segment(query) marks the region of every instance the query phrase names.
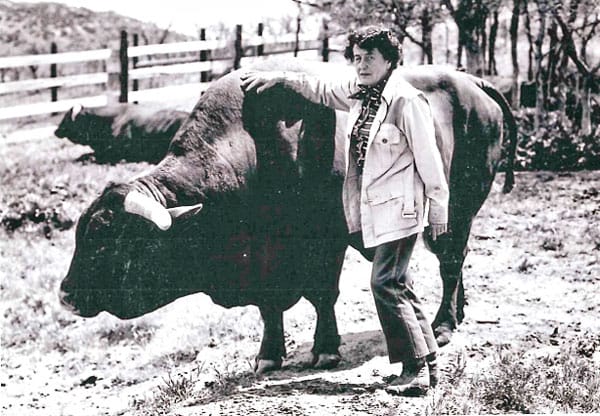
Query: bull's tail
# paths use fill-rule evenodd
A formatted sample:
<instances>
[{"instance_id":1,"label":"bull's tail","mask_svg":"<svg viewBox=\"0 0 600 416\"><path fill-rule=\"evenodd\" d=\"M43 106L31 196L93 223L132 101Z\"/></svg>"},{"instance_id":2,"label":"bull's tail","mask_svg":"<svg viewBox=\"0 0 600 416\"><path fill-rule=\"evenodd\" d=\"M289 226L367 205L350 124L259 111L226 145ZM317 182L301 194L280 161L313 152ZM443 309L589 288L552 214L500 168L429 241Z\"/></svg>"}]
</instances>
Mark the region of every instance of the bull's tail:
<instances>
[{"instance_id":1,"label":"bull's tail","mask_svg":"<svg viewBox=\"0 0 600 416\"><path fill-rule=\"evenodd\" d=\"M477 85L501 107L505 121L508 127L508 133L503 144L505 164L505 180L503 188L503 193L509 193L514 186L514 164L516 155L517 139L517 125L510 105L502 93L501 93L489 82L479 78L473 77Z\"/></svg>"}]
</instances>

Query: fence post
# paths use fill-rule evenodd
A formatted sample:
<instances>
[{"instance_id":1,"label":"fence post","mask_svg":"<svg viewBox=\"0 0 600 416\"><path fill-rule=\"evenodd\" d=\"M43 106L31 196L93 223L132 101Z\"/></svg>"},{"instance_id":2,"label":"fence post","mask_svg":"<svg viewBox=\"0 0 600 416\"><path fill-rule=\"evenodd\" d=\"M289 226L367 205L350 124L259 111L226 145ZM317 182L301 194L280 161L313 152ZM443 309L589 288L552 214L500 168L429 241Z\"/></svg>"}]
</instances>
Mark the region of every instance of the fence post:
<instances>
[{"instance_id":1,"label":"fence post","mask_svg":"<svg viewBox=\"0 0 600 416\"><path fill-rule=\"evenodd\" d=\"M121 30L120 49L119 53L120 61L120 92L119 103L127 103L128 101L128 50L127 52L128 47L127 30Z\"/></svg>"},{"instance_id":2,"label":"fence post","mask_svg":"<svg viewBox=\"0 0 600 416\"><path fill-rule=\"evenodd\" d=\"M236 25L235 41L234 46L235 51L234 60L234 64L233 62L234 69L239 69L241 66L241 59L243 55L242 42L242 25Z\"/></svg>"},{"instance_id":3,"label":"fence post","mask_svg":"<svg viewBox=\"0 0 600 416\"><path fill-rule=\"evenodd\" d=\"M264 43L263 45L262 43L257 46L257 50L256 55L259 56L263 56L264 52ZM263 23L259 23L258 26L257 35L262 38L264 29L264 25Z\"/></svg>"},{"instance_id":4,"label":"fence post","mask_svg":"<svg viewBox=\"0 0 600 416\"><path fill-rule=\"evenodd\" d=\"M200 82L209 82L211 77L212 77L211 71L201 71L200 76ZM201 50L200 53L200 60L201 62L205 62L209 60L210 58L210 51L205 50ZM206 29L201 27L200 32L200 40L205 42L206 38Z\"/></svg>"},{"instance_id":5,"label":"fence post","mask_svg":"<svg viewBox=\"0 0 600 416\"><path fill-rule=\"evenodd\" d=\"M296 20L297 25L296 30L295 36L295 40L294 57L296 57L298 56L299 48L299 35L301 28L301 19L299 15Z\"/></svg>"},{"instance_id":6,"label":"fence post","mask_svg":"<svg viewBox=\"0 0 600 416\"><path fill-rule=\"evenodd\" d=\"M50 77L52 78L56 78L57 76L57 67L56 63L52 63L50 67ZM58 87L51 87L51 99L52 103L57 101L57 97ZM57 52L57 46L55 42L51 42L51 54L56 54Z\"/></svg>"},{"instance_id":7,"label":"fence post","mask_svg":"<svg viewBox=\"0 0 600 416\"><path fill-rule=\"evenodd\" d=\"M136 33L134 34L133 35L133 45L134 47L139 45L139 37L137 33ZM132 88L133 91L138 91L139 87L139 83L137 79L133 79L133 83ZM134 70L137 66L138 60L139 59L137 56L132 58L132 67ZM138 104L138 101L133 101L134 104Z\"/></svg>"},{"instance_id":8,"label":"fence post","mask_svg":"<svg viewBox=\"0 0 600 416\"><path fill-rule=\"evenodd\" d=\"M328 25L326 21L324 21L323 24L323 31L322 52L322 56L323 62L328 62L329 60L329 55L330 51L329 46L329 38Z\"/></svg>"}]
</instances>

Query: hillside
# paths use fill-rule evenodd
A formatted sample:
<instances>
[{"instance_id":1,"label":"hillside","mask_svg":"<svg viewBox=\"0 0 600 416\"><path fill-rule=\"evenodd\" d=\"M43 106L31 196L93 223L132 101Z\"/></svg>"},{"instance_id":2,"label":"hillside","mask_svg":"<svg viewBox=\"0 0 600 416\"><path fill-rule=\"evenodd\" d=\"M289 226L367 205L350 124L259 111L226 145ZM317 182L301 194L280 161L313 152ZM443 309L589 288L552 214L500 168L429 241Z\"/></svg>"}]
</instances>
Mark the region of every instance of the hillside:
<instances>
[{"instance_id":1,"label":"hillside","mask_svg":"<svg viewBox=\"0 0 600 416\"><path fill-rule=\"evenodd\" d=\"M0 56L8 56L49 53L51 42L56 42L59 52L85 50L108 47L117 48L119 43L120 31L124 29L131 33L139 33L140 44L149 44L189 40L189 36L160 28L154 24L140 21L111 12L97 12L85 8L71 7L56 3L16 3L6 0L0 0ZM8 79L21 78L25 74L4 74Z\"/></svg>"}]
</instances>

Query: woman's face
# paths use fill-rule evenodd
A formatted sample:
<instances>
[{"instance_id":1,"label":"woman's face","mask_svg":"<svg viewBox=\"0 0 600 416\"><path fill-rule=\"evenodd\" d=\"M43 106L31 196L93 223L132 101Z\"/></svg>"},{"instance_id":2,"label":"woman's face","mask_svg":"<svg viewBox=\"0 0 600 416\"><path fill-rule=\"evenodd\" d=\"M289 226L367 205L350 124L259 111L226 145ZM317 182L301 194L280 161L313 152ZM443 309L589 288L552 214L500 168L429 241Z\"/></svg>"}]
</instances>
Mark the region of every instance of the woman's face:
<instances>
[{"instance_id":1,"label":"woman's face","mask_svg":"<svg viewBox=\"0 0 600 416\"><path fill-rule=\"evenodd\" d=\"M353 64L357 73L360 84L371 86L375 85L386 76L391 67L391 63L384 58L380 51L376 48L370 51L361 48L354 44L353 49L354 58Z\"/></svg>"}]
</instances>

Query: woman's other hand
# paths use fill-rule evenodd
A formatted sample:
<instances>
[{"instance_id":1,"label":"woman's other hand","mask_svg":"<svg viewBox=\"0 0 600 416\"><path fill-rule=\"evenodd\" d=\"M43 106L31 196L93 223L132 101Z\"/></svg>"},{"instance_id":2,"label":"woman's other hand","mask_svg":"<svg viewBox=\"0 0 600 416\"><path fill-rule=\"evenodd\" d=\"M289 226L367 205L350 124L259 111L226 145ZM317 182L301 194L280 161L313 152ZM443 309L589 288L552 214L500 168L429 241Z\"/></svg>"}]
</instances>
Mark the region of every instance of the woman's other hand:
<instances>
[{"instance_id":1,"label":"woman's other hand","mask_svg":"<svg viewBox=\"0 0 600 416\"><path fill-rule=\"evenodd\" d=\"M443 223L445 224L432 224L430 225L431 229L431 234L432 238L434 241L441 235L447 232L447 223Z\"/></svg>"}]
</instances>

